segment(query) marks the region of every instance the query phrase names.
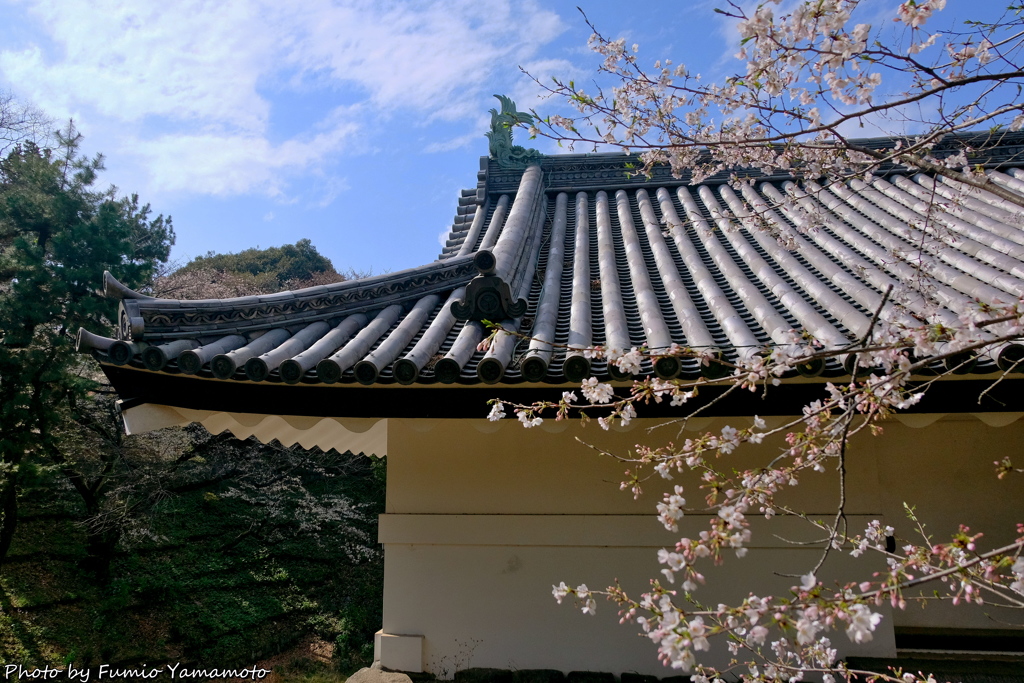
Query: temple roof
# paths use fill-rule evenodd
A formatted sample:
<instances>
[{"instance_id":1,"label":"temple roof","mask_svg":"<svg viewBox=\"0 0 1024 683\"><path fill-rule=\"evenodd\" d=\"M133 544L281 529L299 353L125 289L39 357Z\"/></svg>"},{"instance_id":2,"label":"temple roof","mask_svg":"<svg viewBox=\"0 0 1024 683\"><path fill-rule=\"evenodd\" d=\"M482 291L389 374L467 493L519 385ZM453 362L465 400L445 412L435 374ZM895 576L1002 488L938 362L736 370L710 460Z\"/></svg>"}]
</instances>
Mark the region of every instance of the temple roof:
<instances>
[{"instance_id":1,"label":"temple roof","mask_svg":"<svg viewBox=\"0 0 1024 683\"><path fill-rule=\"evenodd\" d=\"M113 338L83 333L81 345L102 363L124 399L153 400L141 388L166 375L198 395L219 384L297 386L546 384L562 385L590 377L623 379L614 367L584 357L583 347L669 349L671 345L707 349L725 361L793 341L793 331L807 331L829 348L840 349L865 335L888 287L895 286L897 305L885 303L886 314L913 327L926 321L952 324L979 302L1012 302L1024 295L1024 209L989 192L895 168L826 188L783 175L750 177L739 191L730 187L724 174L695 186L659 167L649 176L630 175L638 159L622 154L532 156L519 164L483 157L475 186L460 192L449 240L436 261L410 270L273 295L202 301L154 299L126 289L108 276L105 292L121 299L119 325ZM996 186L1024 195L1024 168L1013 167L1024 148L1024 134L1004 134L1000 144L975 160ZM643 369L667 378L720 372L719 366L665 357ZM988 374L1019 360L1004 345L959 370ZM911 274L911 261L923 264L930 280L929 297L899 288ZM841 355L825 364L800 368L806 376L846 374ZM500 333L487 350L479 345L490 333L483 320L526 336ZM960 204L925 221L923 209L931 201ZM743 219L760 213L758 230Z\"/></svg>"}]
</instances>

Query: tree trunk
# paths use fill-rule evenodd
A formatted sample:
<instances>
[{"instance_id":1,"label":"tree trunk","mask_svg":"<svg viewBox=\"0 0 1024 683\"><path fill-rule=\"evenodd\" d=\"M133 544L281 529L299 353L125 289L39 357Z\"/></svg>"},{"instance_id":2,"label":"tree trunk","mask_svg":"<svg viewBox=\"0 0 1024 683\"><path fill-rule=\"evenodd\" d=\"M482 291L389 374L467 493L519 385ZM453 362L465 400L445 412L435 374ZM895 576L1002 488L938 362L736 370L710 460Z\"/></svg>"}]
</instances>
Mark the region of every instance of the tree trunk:
<instances>
[{"instance_id":1,"label":"tree trunk","mask_svg":"<svg viewBox=\"0 0 1024 683\"><path fill-rule=\"evenodd\" d=\"M86 545L87 557L81 562L81 567L94 575L98 582L105 585L110 579L110 567L115 554L116 547L121 535L119 530L106 529L94 532L88 532Z\"/></svg>"}]
</instances>

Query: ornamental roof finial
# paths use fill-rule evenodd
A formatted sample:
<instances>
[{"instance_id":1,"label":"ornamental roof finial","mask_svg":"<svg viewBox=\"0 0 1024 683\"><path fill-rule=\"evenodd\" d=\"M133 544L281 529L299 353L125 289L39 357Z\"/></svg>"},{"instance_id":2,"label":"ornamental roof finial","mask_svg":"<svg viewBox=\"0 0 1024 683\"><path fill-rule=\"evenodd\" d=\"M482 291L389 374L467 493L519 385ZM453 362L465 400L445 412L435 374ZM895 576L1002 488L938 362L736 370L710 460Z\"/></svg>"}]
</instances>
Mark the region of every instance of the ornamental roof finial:
<instances>
[{"instance_id":1,"label":"ornamental roof finial","mask_svg":"<svg viewBox=\"0 0 1024 683\"><path fill-rule=\"evenodd\" d=\"M489 154L502 166L508 168L525 168L530 164L538 162L542 155L536 150L513 145L512 138L512 127L518 124L533 124L534 120L529 113L516 111L516 103L504 95L494 95L501 103L501 111L491 108L491 129L486 135L490 141L489 148Z\"/></svg>"}]
</instances>

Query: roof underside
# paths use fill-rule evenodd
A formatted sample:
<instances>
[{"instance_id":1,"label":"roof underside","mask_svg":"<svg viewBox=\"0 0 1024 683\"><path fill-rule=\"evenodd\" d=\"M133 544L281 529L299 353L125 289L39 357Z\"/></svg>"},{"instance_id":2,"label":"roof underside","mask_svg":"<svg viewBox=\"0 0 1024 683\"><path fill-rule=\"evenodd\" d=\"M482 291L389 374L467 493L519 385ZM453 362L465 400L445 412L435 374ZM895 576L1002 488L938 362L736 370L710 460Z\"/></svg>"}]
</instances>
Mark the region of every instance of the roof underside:
<instances>
[{"instance_id":1,"label":"roof underside","mask_svg":"<svg viewBox=\"0 0 1024 683\"><path fill-rule=\"evenodd\" d=\"M827 189L783 177L757 178L738 192L717 178L695 187L660 170L651 178L628 178L625 155L572 155L547 158L525 170L505 170L484 159L476 187L462 192L449 241L437 262L399 273L269 296L195 302L144 298L109 281L107 290L123 298L117 339L84 335L85 344L104 365L182 376L196 382L196 392L208 381L314 385L461 384L540 382L562 385L588 376L609 377L607 364L586 359L579 350L586 347L667 349L671 344L711 349L729 360L768 346L791 343L793 330L808 332L828 347L837 349L863 336L890 285L897 305L886 303L887 315L912 327L926 321L952 323L979 302L1014 301L1024 295L1024 209L991 193L895 169L867 183L858 180ZM1000 187L1024 196L1024 171L1007 162L1022 149L1006 145L987 161L989 178ZM696 377L702 370L695 360L644 367L662 376ZM928 271L928 296L900 288L917 261ZM488 333L480 317L525 335L500 334L488 350L477 348ZM927 222L922 208L931 201L960 204ZM997 350L980 358L974 372L996 371ZM821 369L825 377L844 374L841 356ZM761 229L751 229L741 220L752 212L762 213Z\"/></svg>"}]
</instances>

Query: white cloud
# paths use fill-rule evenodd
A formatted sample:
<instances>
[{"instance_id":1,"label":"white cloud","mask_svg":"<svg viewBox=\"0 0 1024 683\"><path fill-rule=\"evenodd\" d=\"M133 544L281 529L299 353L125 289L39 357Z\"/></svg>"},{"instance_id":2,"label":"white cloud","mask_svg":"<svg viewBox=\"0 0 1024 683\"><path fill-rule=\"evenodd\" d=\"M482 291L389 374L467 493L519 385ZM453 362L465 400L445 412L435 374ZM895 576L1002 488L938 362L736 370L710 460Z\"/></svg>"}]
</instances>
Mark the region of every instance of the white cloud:
<instances>
[{"instance_id":1,"label":"white cloud","mask_svg":"<svg viewBox=\"0 0 1024 683\"><path fill-rule=\"evenodd\" d=\"M150 174L152 189L165 192L192 191L198 188L211 195L229 195L258 193L287 200L287 178L300 170L308 170L322 163L326 157L343 146L348 136L356 130L355 124L339 125L330 131L304 139L291 139L276 145L259 135L236 134L176 134L136 140L127 147L141 157ZM328 204L345 186L336 181L329 189Z\"/></svg>"},{"instance_id":2,"label":"white cloud","mask_svg":"<svg viewBox=\"0 0 1024 683\"><path fill-rule=\"evenodd\" d=\"M146 116L156 115L182 121L217 124L247 131L258 131L265 127L269 106L254 89L262 71L273 64L269 58L275 49L273 33L261 28L246 4L238 2L201 5L185 2L150 4L103 0L78 5L57 0L44 0L35 4L33 9L57 47L57 54L46 56L37 45L21 51L0 52L0 69L8 80L29 91L34 102L55 115L68 114L84 104L102 115L123 121L137 121Z\"/></svg>"},{"instance_id":3,"label":"white cloud","mask_svg":"<svg viewBox=\"0 0 1024 683\"><path fill-rule=\"evenodd\" d=\"M568 110L569 106L561 97L550 97L544 86L552 86L554 76L563 81L580 79L593 74L565 59L540 59L523 63L522 68L530 77L519 80L510 95L516 102L520 110L525 111L535 109L543 114L545 109L550 109L555 105Z\"/></svg>"},{"instance_id":4,"label":"white cloud","mask_svg":"<svg viewBox=\"0 0 1024 683\"><path fill-rule=\"evenodd\" d=\"M451 227L449 226L444 229L437 234L437 240L439 245L443 250L447 245L447 241L451 234Z\"/></svg>"},{"instance_id":5,"label":"white cloud","mask_svg":"<svg viewBox=\"0 0 1024 683\"><path fill-rule=\"evenodd\" d=\"M0 79L58 119L75 117L83 130L105 133L111 140L96 141L106 149L136 156L152 189L220 195L260 193L283 198L287 193L288 179L360 144L363 149L370 143L353 133L365 129L364 121L382 121L398 112L412 113L422 125L434 119L475 121L496 73L528 59L565 29L558 15L531 2L461 0L375 3L358 0L308 0L300 4L263 0L225 0L215 3L187 0L159 3L141 3L122 0L36 0L27 6L51 44L0 50ZM349 106L326 115L313 129L276 131L275 107L296 91L335 104L343 97ZM342 190L344 183L323 183L328 195Z\"/></svg>"},{"instance_id":6,"label":"white cloud","mask_svg":"<svg viewBox=\"0 0 1024 683\"><path fill-rule=\"evenodd\" d=\"M329 176L322 179L322 181L314 184L313 191L317 195L311 205L319 208L325 208L331 204L341 193L348 191L351 187L347 179L335 176Z\"/></svg>"},{"instance_id":7,"label":"white cloud","mask_svg":"<svg viewBox=\"0 0 1024 683\"><path fill-rule=\"evenodd\" d=\"M383 12L367 12L363 6L337 8L325 0L305 5L305 16L298 18L304 38L294 45L288 59L307 71L328 70L336 80L354 82L366 90L374 104L383 109L397 107L418 109L446 119L463 118L467 107L478 98L481 86L498 67L528 59L542 46L557 37L564 28L558 15L529 2L515 6L509 1L483 3L473 0L438 2L417 6L403 4L391 5Z\"/></svg>"},{"instance_id":8,"label":"white cloud","mask_svg":"<svg viewBox=\"0 0 1024 683\"><path fill-rule=\"evenodd\" d=\"M437 153L450 151L466 147L472 144L479 144L482 134L480 131L488 130L486 124L470 133L445 140L430 143L423 148L426 153Z\"/></svg>"}]
</instances>

